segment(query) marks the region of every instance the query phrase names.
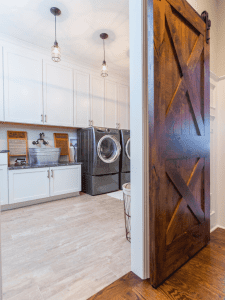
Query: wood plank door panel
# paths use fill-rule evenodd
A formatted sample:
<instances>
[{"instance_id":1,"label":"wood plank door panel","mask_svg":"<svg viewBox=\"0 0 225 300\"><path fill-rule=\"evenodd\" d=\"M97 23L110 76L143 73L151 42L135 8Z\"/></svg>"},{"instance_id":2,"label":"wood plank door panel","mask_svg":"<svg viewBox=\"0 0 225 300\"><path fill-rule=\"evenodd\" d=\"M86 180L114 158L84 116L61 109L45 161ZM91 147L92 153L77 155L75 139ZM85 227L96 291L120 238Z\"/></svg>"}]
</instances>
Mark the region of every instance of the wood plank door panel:
<instances>
[{"instance_id":1,"label":"wood plank door panel","mask_svg":"<svg viewBox=\"0 0 225 300\"><path fill-rule=\"evenodd\" d=\"M206 24L203 20L185 0L153 0L154 44L154 99L149 101L149 109L154 108L154 121L149 119L149 130L154 132L150 141L150 186L149 190L150 196L150 280L152 285L156 287L207 244L210 236L210 201L209 180L210 166L209 162L210 144L209 80L209 45L206 41ZM148 111L151 117L152 112Z\"/></svg>"}]
</instances>

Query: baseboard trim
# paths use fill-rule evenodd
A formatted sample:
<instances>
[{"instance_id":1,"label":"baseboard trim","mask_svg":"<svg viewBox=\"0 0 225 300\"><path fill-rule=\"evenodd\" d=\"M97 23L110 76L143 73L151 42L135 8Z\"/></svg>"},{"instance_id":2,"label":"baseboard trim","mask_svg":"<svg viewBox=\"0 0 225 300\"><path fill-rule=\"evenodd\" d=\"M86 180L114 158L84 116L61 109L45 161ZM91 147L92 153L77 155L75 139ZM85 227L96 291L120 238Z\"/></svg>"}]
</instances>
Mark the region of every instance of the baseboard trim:
<instances>
[{"instance_id":1,"label":"baseboard trim","mask_svg":"<svg viewBox=\"0 0 225 300\"><path fill-rule=\"evenodd\" d=\"M224 229L225 231L225 227L218 225L217 225L211 229L210 232L211 233L217 229L217 228Z\"/></svg>"},{"instance_id":2,"label":"baseboard trim","mask_svg":"<svg viewBox=\"0 0 225 300\"><path fill-rule=\"evenodd\" d=\"M70 198L75 197L80 195L79 191L74 193L72 193L55 196L51 197L34 200L23 202L15 203L11 204L1 205L1 211L13 210L14 209L25 207L33 205L40 204L53 201L62 200L68 198Z\"/></svg>"},{"instance_id":3,"label":"baseboard trim","mask_svg":"<svg viewBox=\"0 0 225 300\"><path fill-rule=\"evenodd\" d=\"M218 228L224 229L225 231L225 227L223 226L218 225Z\"/></svg>"}]
</instances>

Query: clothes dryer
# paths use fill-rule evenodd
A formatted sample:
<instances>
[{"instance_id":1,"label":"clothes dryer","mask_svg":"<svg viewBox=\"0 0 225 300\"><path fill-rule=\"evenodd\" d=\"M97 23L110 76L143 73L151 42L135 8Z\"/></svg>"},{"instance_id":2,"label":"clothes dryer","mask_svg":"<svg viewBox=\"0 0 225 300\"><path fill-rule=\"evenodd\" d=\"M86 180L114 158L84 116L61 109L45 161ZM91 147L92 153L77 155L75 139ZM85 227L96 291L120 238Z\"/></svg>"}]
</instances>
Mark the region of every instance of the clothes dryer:
<instances>
[{"instance_id":1,"label":"clothes dryer","mask_svg":"<svg viewBox=\"0 0 225 300\"><path fill-rule=\"evenodd\" d=\"M121 151L120 140L120 134L118 129L103 128L97 127L89 127L91 128L79 129L78 132L78 159L82 164L82 190L86 193L93 195L101 194L110 192L115 191L119 189L119 166L120 162L119 160Z\"/></svg>"},{"instance_id":2,"label":"clothes dryer","mask_svg":"<svg viewBox=\"0 0 225 300\"><path fill-rule=\"evenodd\" d=\"M122 189L122 185L125 183L131 182L130 181L130 130L120 130L120 137L121 147L120 166L120 189Z\"/></svg>"}]
</instances>

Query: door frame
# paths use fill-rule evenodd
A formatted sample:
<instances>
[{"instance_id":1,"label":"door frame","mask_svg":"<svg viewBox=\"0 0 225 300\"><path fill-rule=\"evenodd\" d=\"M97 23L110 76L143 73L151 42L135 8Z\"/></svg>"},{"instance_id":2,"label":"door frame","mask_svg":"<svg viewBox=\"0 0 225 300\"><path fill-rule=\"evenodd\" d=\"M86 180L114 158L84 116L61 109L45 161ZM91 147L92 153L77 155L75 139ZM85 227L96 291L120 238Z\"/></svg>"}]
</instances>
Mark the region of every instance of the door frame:
<instances>
[{"instance_id":1,"label":"door frame","mask_svg":"<svg viewBox=\"0 0 225 300\"><path fill-rule=\"evenodd\" d=\"M129 11L130 51L130 120L131 140L136 142L131 144L131 155L136 158L131 160L131 182L132 186L131 191L131 226L132 230L131 251L131 270L142 279L146 279L150 277L150 256L149 223L150 219L149 208L149 136L153 133L149 132L148 123L148 99L154 97L154 46L153 35L149 36L148 28L153 28L153 9L148 11L147 8L153 7L153 0L130 0L129 5ZM148 76L152 76L152 83L148 93ZM146 50L153 49L148 53ZM152 107L152 114L154 108Z\"/></svg>"}]
</instances>

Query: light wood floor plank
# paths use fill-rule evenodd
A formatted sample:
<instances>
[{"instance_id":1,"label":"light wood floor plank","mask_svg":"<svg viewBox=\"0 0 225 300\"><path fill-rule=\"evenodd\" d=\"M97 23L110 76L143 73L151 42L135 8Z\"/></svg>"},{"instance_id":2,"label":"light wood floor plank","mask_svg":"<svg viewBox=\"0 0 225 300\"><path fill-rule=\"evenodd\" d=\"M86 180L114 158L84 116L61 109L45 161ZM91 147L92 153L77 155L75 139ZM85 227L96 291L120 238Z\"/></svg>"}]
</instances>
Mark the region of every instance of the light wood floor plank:
<instances>
[{"instance_id":1,"label":"light wood floor plank","mask_svg":"<svg viewBox=\"0 0 225 300\"><path fill-rule=\"evenodd\" d=\"M84 194L78 197L36 205L9 211L2 212L2 253L3 275L3 300L73 300L84 300L105 287L130 271L131 256L130 251L130 244L125 237L125 232L123 202L106 195L92 197Z\"/></svg>"}]
</instances>

